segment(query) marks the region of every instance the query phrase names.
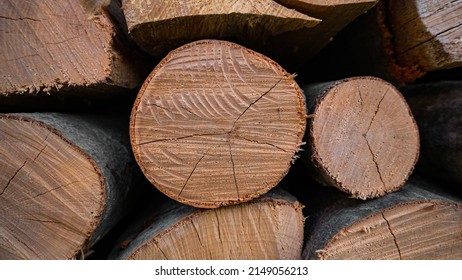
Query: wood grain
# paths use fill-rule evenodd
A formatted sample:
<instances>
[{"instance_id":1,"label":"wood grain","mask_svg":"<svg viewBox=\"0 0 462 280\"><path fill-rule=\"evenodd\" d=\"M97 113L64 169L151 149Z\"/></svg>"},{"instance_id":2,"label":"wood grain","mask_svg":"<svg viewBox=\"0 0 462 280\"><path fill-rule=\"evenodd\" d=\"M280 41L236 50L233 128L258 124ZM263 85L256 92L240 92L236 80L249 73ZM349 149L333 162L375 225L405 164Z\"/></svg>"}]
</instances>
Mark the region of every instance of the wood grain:
<instances>
[{"instance_id":1,"label":"wood grain","mask_svg":"<svg viewBox=\"0 0 462 280\"><path fill-rule=\"evenodd\" d=\"M318 258L327 259L462 259L462 201L456 193L452 194L443 189L443 185L433 184L414 175L401 190L376 199L363 201L350 199L336 189L318 188L310 197L311 204L307 204L306 214L307 216L305 232L307 240L304 249L303 258L310 259Z\"/></svg>"},{"instance_id":2,"label":"wood grain","mask_svg":"<svg viewBox=\"0 0 462 280\"><path fill-rule=\"evenodd\" d=\"M164 56L170 51L184 44L201 39L224 39L236 41L254 49L260 49L265 43L268 37L283 33L288 31L311 27L320 22L319 20L280 5L272 0L256 0L252 1L238 0L226 0L218 2L212 2L204 0L190 0L181 2L164 0L130 0L122 2L127 22L129 32L138 44L151 54L160 58Z\"/></svg>"},{"instance_id":3,"label":"wood grain","mask_svg":"<svg viewBox=\"0 0 462 280\"><path fill-rule=\"evenodd\" d=\"M399 64L407 66L419 65L425 72L462 66L462 1L451 1L447 0L441 1L402 1L390 0L388 6L388 11L387 16L393 36L393 40L396 58Z\"/></svg>"},{"instance_id":4,"label":"wood grain","mask_svg":"<svg viewBox=\"0 0 462 280\"><path fill-rule=\"evenodd\" d=\"M136 59L132 51L127 51L128 41L124 36L122 30L117 27L117 16L121 16L120 8L116 2L111 0L58 2L37 0L31 1L22 1L2 0L2 9L0 13L0 44L1 48L0 57L2 63L0 67L0 96L17 95L25 95L32 96L52 94L70 87L80 89L85 86L88 91L109 94L100 89L132 89L140 85L142 81L140 72L135 63Z\"/></svg>"},{"instance_id":5,"label":"wood grain","mask_svg":"<svg viewBox=\"0 0 462 280\"><path fill-rule=\"evenodd\" d=\"M277 190L253 201L237 205L215 209L202 210L166 200L158 205L158 213L153 222L121 251L117 258L142 260L159 259L183 260L202 259L212 260L224 259L300 259L303 238L303 218L300 204L291 196L284 192Z\"/></svg>"},{"instance_id":6,"label":"wood grain","mask_svg":"<svg viewBox=\"0 0 462 280\"><path fill-rule=\"evenodd\" d=\"M238 45L221 41L206 40L188 44L170 53L149 76L139 93L132 112L130 131L132 146L137 160L147 178L159 189L173 199L195 206L208 208L247 201L264 193L275 186L287 172L300 146L306 123L303 97L299 88L291 76L270 59Z\"/></svg>"},{"instance_id":7,"label":"wood grain","mask_svg":"<svg viewBox=\"0 0 462 280\"><path fill-rule=\"evenodd\" d=\"M128 136L117 128L125 123L120 118L94 117L46 113L33 113L26 116L8 115L0 115L0 213L0 259L66 259L73 258L78 254L86 254L92 246L106 234L126 213L125 205L129 200L129 194L137 174L129 147Z\"/></svg>"},{"instance_id":8,"label":"wood grain","mask_svg":"<svg viewBox=\"0 0 462 280\"><path fill-rule=\"evenodd\" d=\"M357 77L328 83L311 85L304 88L308 106L308 113L313 116L309 123L309 128L305 137L311 148L303 154L304 161L318 181L326 185L335 186L341 190L357 198L363 199L382 196L398 189L404 184L412 171L417 160L419 152L419 137L418 130L410 110L405 100L396 88L381 79L370 77Z\"/></svg>"}]
</instances>

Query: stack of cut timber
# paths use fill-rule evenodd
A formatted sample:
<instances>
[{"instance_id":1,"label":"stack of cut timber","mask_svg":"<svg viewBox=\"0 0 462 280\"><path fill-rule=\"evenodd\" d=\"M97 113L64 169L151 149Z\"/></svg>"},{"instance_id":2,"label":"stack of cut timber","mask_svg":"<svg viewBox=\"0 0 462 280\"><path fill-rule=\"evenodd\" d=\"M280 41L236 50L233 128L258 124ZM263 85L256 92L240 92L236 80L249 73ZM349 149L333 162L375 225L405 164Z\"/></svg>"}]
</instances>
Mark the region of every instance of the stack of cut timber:
<instances>
[{"instance_id":1,"label":"stack of cut timber","mask_svg":"<svg viewBox=\"0 0 462 280\"><path fill-rule=\"evenodd\" d=\"M0 115L0 259L64 259L83 258L108 259L286 259L313 258L330 259L462 259L461 146L461 16L462 1L328 0L225 0L221 1L107 0L59 2L3 0L0 16L0 111L9 113ZM428 182L415 176L413 172L434 179ZM142 171L146 180L137 180Z\"/></svg>"},{"instance_id":2,"label":"stack of cut timber","mask_svg":"<svg viewBox=\"0 0 462 280\"><path fill-rule=\"evenodd\" d=\"M127 132L128 120L124 118L93 115L73 115L53 113L31 113L18 115L0 115L0 252L0 259L66 259L76 257L80 252L84 254L116 224L125 214L130 191L135 181L136 170L134 160L130 150Z\"/></svg>"}]
</instances>

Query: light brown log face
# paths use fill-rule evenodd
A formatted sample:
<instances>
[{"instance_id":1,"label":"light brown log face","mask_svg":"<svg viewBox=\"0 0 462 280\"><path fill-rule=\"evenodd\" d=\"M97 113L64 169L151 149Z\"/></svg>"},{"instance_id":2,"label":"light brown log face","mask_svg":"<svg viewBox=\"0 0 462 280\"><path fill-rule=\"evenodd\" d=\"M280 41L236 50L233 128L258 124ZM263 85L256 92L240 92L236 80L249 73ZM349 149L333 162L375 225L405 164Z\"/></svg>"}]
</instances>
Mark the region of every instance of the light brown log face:
<instances>
[{"instance_id":1,"label":"light brown log face","mask_svg":"<svg viewBox=\"0 0 462 280\"><path fill-rule=\"evenodd\" d=\"M419 151L419 137L417 127L410 111L403 97L393 86L382 80L369 77L359 77L343 80L334 84L325 92L325 96L317 102L310 131L310 138L313 152L312 159L314 163L321 171L321 175L327 183L335 186L355 197L362 199L381 196L398 189L404 184L412 171L417 160Z\"/></svg>"},{"instance_id":2,"label":"light brown log face","mask_svg":"<svg viewBox=\"0 0 462 280\"><path fill-rule=\"evenodd\" d=\"M132 112L130 132L132 145L137 160L147 178L160 190L176 200L195 206L210 208L247 201L264 193L275 186L287 172L295 154L299 148L306 125L304 103L300 89L291 76L275 63L266 57L235 44L211 40L192 43L171 52L151 74L140 91Z\"/></svg>"},{"instance_id":3,"label":"light brown log face","mask_svg":"<svg viewBox=\"0 0 462 280\"><path fill-rule=\"evenodd\" d=\"M0 259L66 259L74 257L87 241L98 222L104 205L105 192L104 183L100 172L95 163L79 148L69 142L58 132L42 123L19 117L1 115L0 121Z\"/></svg>"},{"instance_id":4,"label":"light brown log face","mask_svg":"<svg viewBox=\"0 0 462 280\"><path fill-rule=\"evenodd\" d=\"M332 239L326 247L318 252L318 257L324 259L462 259L462 205L437 201L416 201L389 208L368 217L344 229L336 235Z\"/></svg>"},{"instance_id":5,"label":"light brown log face","mask_svg":"<svg viewBox=\"0 0 462 280\"><path fill-rule=\"evenodd\" d=\"M164 231L157 235L134 251L128 258L133 259L300 259L303 237L303 220L300 203L294 202L289 202L281 200L263 199L254 202L211 210L198 211L178 222Z\"/></svg>"}]
</instances>

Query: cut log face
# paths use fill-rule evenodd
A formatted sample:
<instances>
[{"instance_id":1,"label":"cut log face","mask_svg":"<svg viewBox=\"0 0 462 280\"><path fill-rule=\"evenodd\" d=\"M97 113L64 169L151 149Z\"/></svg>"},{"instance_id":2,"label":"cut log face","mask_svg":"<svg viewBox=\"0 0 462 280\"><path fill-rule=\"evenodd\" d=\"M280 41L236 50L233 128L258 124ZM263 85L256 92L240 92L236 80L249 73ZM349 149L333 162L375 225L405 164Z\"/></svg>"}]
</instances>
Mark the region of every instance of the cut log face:
<instances>
[{"instance_id":1,"label":"cut log face","mask_svg":"<svg viewBox=\"0 0 462 280\"><path fill-rule=\"evenodd\" d=\"M132 112L130 131L132 146L136 159L145 175L157 188L172 198L193 206L210 208L247 201L264 193L276 186L287 172L301 143L306 124L304 103L300 88L289 74L268 58L238 45L221 41L207 40L188 44L170 53L149 76L139 93Z\"/></svg>"},{"instance_id":2,"label":"cut log face","mask_svg":"<svg viewBox=\"0 0 462 280\"><path fill-rule=\"evenodd\" d=\"M0 214L0 259L67 259L75 256L82 248L96 227L103 210L105 195L104 180L95 162L82 150L67 140L57 131L39 122L24 118L1 115L0 120L0 141L1 145L0 160Z\"/></svg>"},{"instance_id":3,"label":"cut log face","mask_svg":"<svg viewBox=\"0 0 462 280\"><path fill-rule=\"evenodd\" d=\"M425 259L462 259L462 237L461 233L462 205L433 200L429 201L420 200L402 204L398 206L389 208L368 217L340 231L323 250L318 251L318 257L322 259Z\"/></svg>"},{"instance_id":4,"label":"cut log face","mask_svg":"<svg viewBox=\"0 0 462 280\"><path fill-rule=\"evenodd\" d=\"M314 174L321 183L335 186L345 192L362 199L377 197L397 190L404 184L412 171L417 160L419 151L419 137L417 127L408 106L401 94L390 84L380 79L369 77L358 77L305 88L309 114L314 114L307 139L311 146L311 151L305 154L305 162L314 167Z\"/></svg>"},{"instance_id":5,"label":"cut log face","mask_svg":"<svg viewBox=\"0 0 462 280\"><path fill-rule=\"evenodd\" d=\"M52 93L64 87L74 86L101 91L110 88L135 88L141 84L141 80L133 58L120 43L124 41L123 35L120 35L107 10L120 10L112 0L85 1L46 1L42 0L24 1L7 0L2 2L2 10L0 14L0 41L1 46L0 59L2 63L0 67L0 95L18 94L35 96L39 93Z\"/></svg>"},{"instance_id":6,"label":"cut log face","mask_svg":"<svg viewBox=\"0 0 462 280\"><path fill-rule=\"evenodd\" d=\"M159 57L165 56L167 52L184 44L201 39L216 39L239 38L252 47L261 47L269 36L289 31L315 26L319 20L290 9L278 4L272 0L256 0L252 1L242 0L226 0L218 2L211 2L207 0L178 1L154 0L129 0L123 2L123 6L129 31L136 42L147 51L153 55Z\"/></svg>"},{"instance_id":7,"label":"cut log face","mask_svg":"<svg viewBox=\"0 0 462 280\"><path fill-rule=\"evenodd\" d=\"M409 1L404 1L390 0L388 6L389 12L387 16L390 23L393 35L396 58L400 64L407 66L418 65L425 71L431 71L462 66L462 1L452 1L448 0L440 1L419 1L415 0Z\"/></svg>"},{"instance_id":8,"label":"cut log face","mask_svg":"<svg viewBox=\"0 0 462 280\"><path fill-rule=\"evenodd\" d=\"M303 239L303 218L301 210L301 204L295 201L278 198L270 198L266 197L242 204L233 206L207 210L198 210L184 205L176 206L175 211L169 211L134 240L119 257L123 259L263 259L299 259L301 255L301 250ZM168 220L176 221L170 225L165 225Z\"/></svg>"}]
</instances>

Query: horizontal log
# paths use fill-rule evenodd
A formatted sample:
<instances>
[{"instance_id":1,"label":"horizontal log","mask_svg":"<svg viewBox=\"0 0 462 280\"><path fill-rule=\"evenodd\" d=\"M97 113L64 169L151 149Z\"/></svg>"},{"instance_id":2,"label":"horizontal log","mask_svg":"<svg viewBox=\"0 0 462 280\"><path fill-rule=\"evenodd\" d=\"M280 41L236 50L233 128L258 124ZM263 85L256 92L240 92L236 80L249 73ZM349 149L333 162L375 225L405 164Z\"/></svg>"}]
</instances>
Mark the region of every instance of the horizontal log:
<instances>
[{"instance_id":1,"label":"horizontal log","mask_svg":"<svg viewBox=\"0 0 462 280\"><path fill-rule=\"evenodd\" d=\"M139 234L130 233L128 239L124 239L123 246L113 253L113 257L120 259L228 259L300 259L303 238L303 218L301 210L301 204L292 196L281 190L272 190L271 192L253 201L237 205L215 209L202 210L177 203L171 200L165 200L155 205L155 209L146 214L152 216L152 222ZM128 229L135 229L139 226L129 225Z\"/></svg>"},{"instance_id":2,"label":"horizontal log","mask_svg":"<svg viewBox=\"0 0 462 280\"><path fill-rule=\"evenodd\" d=\"M280 5L272 0L255 0L251 2L243 0L226 0L218 2L199 0L180 2L161 0L129 0L122 3L125 14L129 32L136 42L144 49L154 56L162 58L170 51L184 44L201 39L233 39L255 49L260 49L268 37L285 32L313 26L321 21Z\"/></svg>"},{"instance_id":3,"label":"horizontal log","mask_svg":"<svg viewBox=\"0 0 462 280\"><path fill-rule=\"evenodd\" d=\"M418 169L423 175L434 178L440 181L454 183L462 186L462 118L460 113L462 110L462 81L436 82L435 83L410 85L403 88L403 92L418 124L421 135L421 154L417 165Z\"/></svg>"},{"instance_id":4,"label":"horizontal log","mask_svg":"<svg viewBox=\"0 0 462 280\"><path fill-rule=\"evenodd\" d=\"M305 232L307 241L304 248L303 258L308 259L318 258L323 259L462 259L462 238L460 231L462 224L462 199L447 193L442 192L440 188L414 176L399 192L392 193L378 199L363 201L349 199L341 193L326 189L317 189L316 195L311 195L311 204L308 204L306 226Z\"/></svg>"},{"instance_id":5,"label":"horizontal log","mask_svg":"<svg viewBox=\"0 0 462 280\"><path fill-rule=\"evenodd\" d=\"M124 19L118 1L110 0L57 2L40 0L26 1L12 1L8 0L3 3L0 15L0 40L2 47L0 58L3 62L0 68L0 99L2 103L15 102L19 97L21 103L26 97L42 97L50 95L83 95L89 92L97 96L111 96L111 92L123 92L140 86L146 72L145 67L140 62L139 54L129 42L127 31L123 29Z\"/></svg>"},{"instance_id":6,"label":"horizontal log","mask_svg":"<svg viewBox=\"0 0 462 280\"><path fill-rule=\"evenodd\" d=\"M33 113L18 115L0 115L0 200L0 211L2 215L0 219L0 259L65 259L74 258L78 254L84 254L114 226L126 213L126 206L131 196L138 172L129 146L128 131L128 119L120 117L112 117L50 113Z\"/></svg>"}]
</instances>

